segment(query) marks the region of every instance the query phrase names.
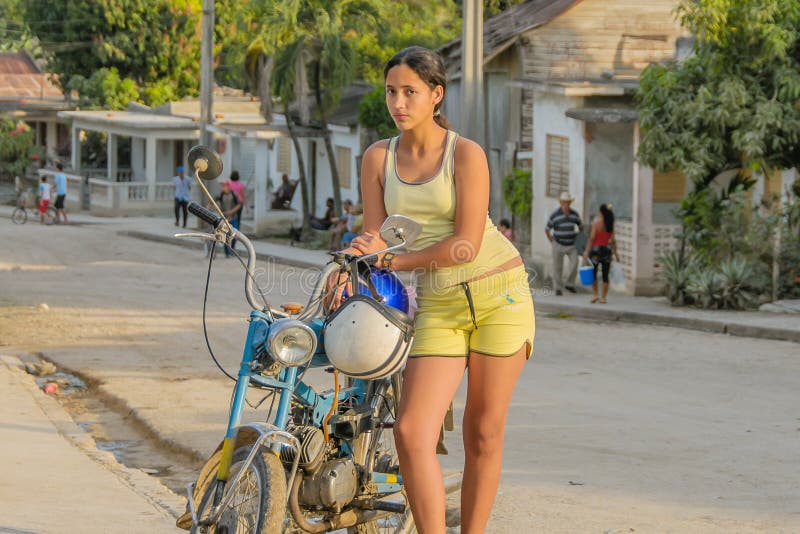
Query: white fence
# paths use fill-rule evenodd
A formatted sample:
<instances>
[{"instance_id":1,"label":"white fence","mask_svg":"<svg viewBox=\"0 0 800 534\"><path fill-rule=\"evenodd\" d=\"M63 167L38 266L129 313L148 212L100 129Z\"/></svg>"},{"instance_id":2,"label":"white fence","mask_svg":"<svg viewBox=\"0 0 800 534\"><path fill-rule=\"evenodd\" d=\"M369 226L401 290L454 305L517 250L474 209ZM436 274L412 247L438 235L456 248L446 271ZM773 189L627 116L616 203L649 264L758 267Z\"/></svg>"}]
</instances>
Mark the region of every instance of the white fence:
<instances>
[{"instance_id":1,"label":"white fence","mask_svg":"<svg viewBox=\"0 0 800 534\"><path fill-rule=\"evenodd\" d=\"M679 225L664 224L652 226L653 252L653 276L658 275L662 268L659 260L662 256L678 247L678 242L675 236L680 229ZM634 235L632 222L616 220L615 225L615 237L621 265L627 280L632 280L634 259L633 254L633 241Z\"/></svg>"},{"instance_id":2,"label":"white fence","mask_svg":"<svg viewBox=\"0 0 800 534\"><path fill-rule=\"evenodd\" d=\"M100 168L87 168L79 170L80 174L89 178L98 178L106 180L109 180L108 172L107 168L104 167ZM130 168L119 168L116 172L115 180L111 180L109 181L124 182L131 182L132 172Z\"/></svg>"},{"instance_id":3,"label":"white fence","mask_svg":"<svg viewBox=\"0 0 800 534\"><path fill-rule=\"evenodd\" d=\"M138 182L112 182L101 179L89 179L91 194L91 211L98 214L113 215L119 214L134 215L139 214L143 215L167 211L173 206L174 188L172 182L158 182L154 184Z\"/></svg>"}]
</instances>

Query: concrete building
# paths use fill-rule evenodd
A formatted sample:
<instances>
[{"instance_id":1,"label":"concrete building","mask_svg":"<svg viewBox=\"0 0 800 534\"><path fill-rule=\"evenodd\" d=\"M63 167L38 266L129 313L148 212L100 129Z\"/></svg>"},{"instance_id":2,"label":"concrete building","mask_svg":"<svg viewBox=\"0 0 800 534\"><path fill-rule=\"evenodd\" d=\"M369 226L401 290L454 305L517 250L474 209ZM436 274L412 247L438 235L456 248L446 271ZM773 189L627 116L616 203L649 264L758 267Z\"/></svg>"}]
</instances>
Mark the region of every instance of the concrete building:
<instances>
[{"instance_id":1,"label":"concrete building","mask_svg":"<svg viewBox=\"0 0 800 534\"><path fill-rule=\"evenodd\" d=\"M128 111L65 111L58 114L59 119L68 124L71 130L68 208L77 209L87 205L92 213L102 215L137 215L170 213L173 201L172 178L178 165L186 166L186 154L199 140L199 102L194 99L166 104L154 110L133 104ZM216 88L214 107L215 122L211 127L214 137L214 147L223 159L224 171L218 180L227 180L233 170L237 170L246 189L247 201L243 215L243 227L257 235L287 232L290 225L298 226L302 220L302 206L299 190L295 193L290 210L271 210L272 193L279 185L284 172L293 180L298 179L298 158L282 114L275 114L272 123L266 124L259 111L259 102L248 96L223 92L224 88ZM339 170L342 199L359 200L359 166L363 143L362 130L358 123L358 104L371 85L355 83L343 93L340 106L329 118L329 128ZM320 129L313 125L294 129L299 133L301 151L305 165L312 211L318 213L324 211L326 198L333 196L330 167ZM105 140L106 166L102 168L86 167L81 162L82 144L88 131L100 133ZM88 184L88 198L81 198L82 184ZM39 174L53 175L53 169L42 169Z\"/></svg>"},{"instance_id":2,"label":"concrete building","mask_svg":"<svg viewBox=\"0 0 800 534\"><path fill-rule=\"evenodd\" d=\"M68 109L68 103L49 73L43 72L27 51L10 53L0 53L0 117L24 121L34 130L34 142L45 149L49 159L53 160L68 152L69 146L69 134L67 129L58 122L57 112Z\"/></svg>"},{"instance_id":3,"label":"concrete building","mask_svg":"<svg viewBox=\"0 0 800 534\"><path fill-rule=\"evenodd\" d=\"M573 205L585 221L592 220L601 203L612 203L618 219L616 231L623 268L628 276L628 293L654 293L657 289L658 256L674 245L675 224L670 211L686 192L685 178L675 174L659 175L635 161L640 132L632 100L640 72L650 63L676 60L689 44L674 14L675 0L654 0L645 4L634 0L530 0L513 7L485 23L484 37L487 150L492 178L492 215L496 220L508 213L502 201L501 178L515 166L532 170L533 207L529 233L521 248L548 278L551 270L551 251L543 229L549 216L558 206L558 197L564 190L577 199ZM442 48L453 84L451 103L458 101L459 39Z\"/></svg>"}]
</instances>

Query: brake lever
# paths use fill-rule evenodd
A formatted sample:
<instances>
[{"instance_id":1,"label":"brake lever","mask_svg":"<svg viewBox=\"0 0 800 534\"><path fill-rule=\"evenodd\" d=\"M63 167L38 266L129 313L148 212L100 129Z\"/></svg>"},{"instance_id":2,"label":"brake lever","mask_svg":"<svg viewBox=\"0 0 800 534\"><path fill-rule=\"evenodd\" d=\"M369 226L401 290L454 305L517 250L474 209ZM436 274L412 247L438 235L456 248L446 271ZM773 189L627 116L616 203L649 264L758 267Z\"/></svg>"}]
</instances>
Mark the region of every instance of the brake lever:
<instances>
[{"instance_id":1,"label":"brake lever","mask_svg":"<svg viewBox=\"0 0 800 534\"><path fill-rule=\"evenodd\" d=\"M217 241L217 237L215 234L201 233L197 233L191 232L193 233L184 233L174 234L174 237L179 238L200 238L209 240L213 241Z\"/></svg>"}]
</instances>

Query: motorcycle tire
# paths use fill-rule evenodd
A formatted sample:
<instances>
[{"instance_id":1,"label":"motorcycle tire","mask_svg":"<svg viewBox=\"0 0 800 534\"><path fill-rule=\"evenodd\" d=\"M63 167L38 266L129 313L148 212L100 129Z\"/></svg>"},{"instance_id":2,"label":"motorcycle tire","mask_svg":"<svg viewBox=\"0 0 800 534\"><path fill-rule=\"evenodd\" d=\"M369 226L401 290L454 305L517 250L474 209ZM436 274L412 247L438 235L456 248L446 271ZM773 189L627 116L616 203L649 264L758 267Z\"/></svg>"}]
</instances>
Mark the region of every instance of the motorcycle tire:
<instances>
[{"instance_id":1,"label":"motorcycle tire","mask_svg":"<svg viewBox=\"0 0 800 534\"><path fill-rule=\"evenodd\" d=\"M195 534L270 534L281 532L286 514L287 489L284 468L278 457L268 453L257 454L250 465L246 474L241 477L233 490L235 494L215 525L204 527L192 527L190 533ZM216 486L216 481L211 481L207 486L200 501L197 512L199 519L207 517L211 509ZM250 446L244 446L234 452L229 480L233 480L250 451Z\"/></svg>"}]
</instances>

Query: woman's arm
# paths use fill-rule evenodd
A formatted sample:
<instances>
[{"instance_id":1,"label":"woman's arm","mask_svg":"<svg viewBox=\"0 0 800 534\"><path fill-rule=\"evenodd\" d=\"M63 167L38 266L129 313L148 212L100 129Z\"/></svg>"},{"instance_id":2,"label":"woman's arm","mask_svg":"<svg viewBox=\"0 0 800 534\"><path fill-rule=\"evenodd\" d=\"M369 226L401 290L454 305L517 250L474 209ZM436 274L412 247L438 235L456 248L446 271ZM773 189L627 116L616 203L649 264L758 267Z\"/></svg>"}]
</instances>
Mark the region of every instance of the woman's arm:
<instances>
[{"instance_id":1,"label":"woman's arm","mask_svg":"<svg viewBox=\"0 0 800 534\"><path fill-rule=\"evenodd\" d=\"M583 255L584 259L588 259L589 254L592 248L593 242L596 237L597 227L594 223L591 226L590 235L587 241L586 247Z\"/></svg>"},{"instance_id":2,"label":"woman's arm","mask_svg":"<svg viewBox=\"0 0 800 534\"><path fill-rule=\"evenodd\" d=\"M610 242L615 258L617 262L620 262L619 255L617 249L617 245L614 232L611 232L610 237Z\"/></svg>"},{"instance_id":3,"label":"woman's arm","mask_svg":"<svg viewBox=\"0 0 800 534\"><path fill-rule=\"evenodd\" d=\"M477 255L481 246L488 211L489 193L489 177L488 164L482 148L471 140L459 138L454 156L456 197L456 209L453 235L421 250L396 256L392 263L392 269L408 271L420 268L428 270L456 265L472 261ZM353 240L353 246L362 253L368 253L386 248L378 234L380 226L387 216L383 200L382 169L377 173L366 167L369 163L365 153L365 168L362 174L364 180L364 228L365 234ZM370 175L377 175L378 179L369 180ZM383 164L382 157L379 165Z\"/></svg>"}]
</instances>

